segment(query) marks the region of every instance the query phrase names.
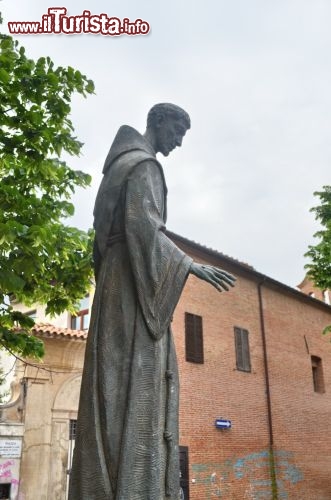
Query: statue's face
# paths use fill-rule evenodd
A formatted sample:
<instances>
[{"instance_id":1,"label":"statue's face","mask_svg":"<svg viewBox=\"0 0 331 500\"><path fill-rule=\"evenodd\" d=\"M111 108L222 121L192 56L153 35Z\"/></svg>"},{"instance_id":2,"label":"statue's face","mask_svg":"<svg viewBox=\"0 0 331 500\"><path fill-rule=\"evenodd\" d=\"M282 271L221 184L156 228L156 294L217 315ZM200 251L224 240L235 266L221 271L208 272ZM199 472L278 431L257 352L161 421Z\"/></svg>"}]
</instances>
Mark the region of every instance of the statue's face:
<instances>
[{"instance_id":1,"label":"statue's face","mask_svg":"<svg viewBox=\"0 0 331 500\"><path fill-rule=\"evenodd\" d=\"M182 120L176 118L170 115L162 115L156 125L156 142L157 152L161 152L164 156L168 156L170 152L178 146L179 147L181 146L183 138L185 135L187 129L185 125Z\"/></svg>"}]
</instances>

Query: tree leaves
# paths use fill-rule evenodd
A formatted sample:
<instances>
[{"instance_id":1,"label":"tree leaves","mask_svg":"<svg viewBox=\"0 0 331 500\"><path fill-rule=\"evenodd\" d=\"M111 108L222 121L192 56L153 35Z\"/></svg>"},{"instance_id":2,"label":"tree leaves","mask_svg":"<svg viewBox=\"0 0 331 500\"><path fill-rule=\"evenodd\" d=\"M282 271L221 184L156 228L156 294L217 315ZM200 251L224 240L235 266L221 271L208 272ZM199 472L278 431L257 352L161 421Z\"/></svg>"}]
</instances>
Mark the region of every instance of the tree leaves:
<instances>
[{"instance_id":1,"label":"tree leaves","mask_svg":"<svg viewBox=\"0 0 331 500\"><path fill-rule=\"evenodd\" d=\"M0 281L2 290L10 291L11 290L22 290L25 284L25 281L13 271L8 269L0 269Z\"/></svg>"},{"instance_id":2,"label":"tree leaves","mask_svg":"<svg viewBox=\"0 0 331 500\"><path fill-rule=\"evenodd\" d=\"M0 82L4 83L8 83L10 79L10 75L8 73L4 68L0 68Z\"/></svg>"},{"instance_id":3,"label":"tree leaves","mask_svg":"<svg viewBox=\"0 0 331 500\"><path fill-rule=\"evenodd\" d=\"M314 237L319 240L315 246L311 245L304 256L309 257L310 261L305 267L308 271L308 275L316 285L323 290L331 290L331 186L324 186L322 191L315 192L314 195L320 199L320 204L317 206L312 208L311 211L315 213L315 218L321 223L322 229L315 233ZM324 334L331 332L331 324L323 330Z\"/></svg>"},{"instance_id":4,"label":"tree leaves","mask_svg":"<svg viewBox=\"0 0 331 500\"><path fill-rule=\"evenodd\" d=\"M4 349L5 348L11 352L19 355L25 357L33 357L39 359L43 357L44 353L44 347L43 342L39 339L28 333L24 332L16 332L12 330L7 330L0 326L0 343Z\"/></svg>"},{"instance_id":5,"label":"tree leaves","mask_svg":"<svg viewBox=\"0 0 331 500\"><path fill-rule=\"evenodd\" d=\"M324 186L323 191L315 192L314 195L320 198L320 205L312 208L311 211L315 213L315 218L322 224L322 228L313 236L319 240L315 246L309 246L309 249L305 256L310 258L311 262L304 267L308 270L308 274L312 279L316 285L322 289L331 289L331 186Z\"/></svg>"},{"instance_id":6,"label":"tree leaves","mask_svg":"<svg viewBox=\"0 0 331 500\"><path fill-rule=\"evenodd\" d=\"M26 52L12 37L0 33L0 291L2 298L0 305L0 341L3 346L23 355L41 356L43 351L40 340L30 336L31 321L10 308L5 302L7 294L14 294L18 300L29 305L37 302L46 304L48 314L58 314L67 309L73 311L77 302L84 296L89 287L92 274L91 258L93 235L65 225L62 220L74 214L74 207L69 201L77 186L86 187L90 182L90 176L80 171L75 171L60 157L63 152L73 155L80 155L82 144L73 134L74 128L69 115L72 95L78 93L85 96L94 92L94 83L74 68L55 67L50 57L42 57L35 61L27 57ZM13 325L20 325L21 332L12 331Z\"/></svg>"},{"instance_id":7,"label":"tree leaves","mask_svg":"<svg viewBox=\"0 0 331 500\"><path fill-rule=\"evenodd\" d=\"M331 333L331 325L329 325L325 327L323 331L324 336L325 335Z\"/></svg>"}]
</instances>

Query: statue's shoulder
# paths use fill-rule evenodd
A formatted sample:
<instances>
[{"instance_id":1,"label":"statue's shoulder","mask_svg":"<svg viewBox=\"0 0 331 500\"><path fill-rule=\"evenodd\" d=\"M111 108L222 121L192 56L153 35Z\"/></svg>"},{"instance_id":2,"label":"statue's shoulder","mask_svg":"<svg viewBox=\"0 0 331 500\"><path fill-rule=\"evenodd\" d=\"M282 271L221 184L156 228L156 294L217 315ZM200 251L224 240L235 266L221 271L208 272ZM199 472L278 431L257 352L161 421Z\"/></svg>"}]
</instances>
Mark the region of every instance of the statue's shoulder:
<instances>
[{"instance_id":1,"label":"statue's shoulder","mask_svg":"<svg viewBox=\"0 0 331 500\"><path fill-rule=\"evenodd\" d=\"M104 173L119 159L125 156L128 161L137 157L139 161L142 156L156 161L155 153L152 147L139 132L132 127L127 125L122 125L118 131L111 146L104 165L103 172Z\"/></svg>"}]
</instances>

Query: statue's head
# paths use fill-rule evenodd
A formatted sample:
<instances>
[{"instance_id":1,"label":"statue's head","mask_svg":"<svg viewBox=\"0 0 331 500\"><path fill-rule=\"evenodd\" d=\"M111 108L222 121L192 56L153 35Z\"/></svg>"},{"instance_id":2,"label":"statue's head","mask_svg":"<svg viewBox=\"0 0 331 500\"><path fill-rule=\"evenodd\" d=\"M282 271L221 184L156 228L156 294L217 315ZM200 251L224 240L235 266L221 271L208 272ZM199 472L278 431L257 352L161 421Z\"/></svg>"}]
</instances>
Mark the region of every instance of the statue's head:
<instances>
[{"instance_id":1,"label":"statue's head","mask_svg":"<svg viewBox=\"0 0 331 500\"><path fill-rule=\"evenodd\" d=\"M146 133L152 140L155 151L160 152L166 157L175 147L181 146L183 138L186 132L190 127L190 118L188 113L178 106L168 103L161 103L152 107L148 114L147 121L147 129Z\"/></svg>"}]
</instances>

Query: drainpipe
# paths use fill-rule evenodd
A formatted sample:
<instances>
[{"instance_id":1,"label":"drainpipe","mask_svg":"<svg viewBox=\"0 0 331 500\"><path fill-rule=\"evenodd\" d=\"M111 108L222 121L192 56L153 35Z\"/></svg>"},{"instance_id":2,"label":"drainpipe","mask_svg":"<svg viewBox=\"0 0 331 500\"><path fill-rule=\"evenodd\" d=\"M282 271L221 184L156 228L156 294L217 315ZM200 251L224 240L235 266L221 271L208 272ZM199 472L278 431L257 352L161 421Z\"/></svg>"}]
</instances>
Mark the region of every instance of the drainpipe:
<instances>
[{"instance_id":1,"label":"drainpipe","mask_svg":"<svg viewBox=\"0 0 331 500\"><path fill-rule=\"evenodd\" d=\"M266 336L264 316L263 306L262 291L262 287L266 280L266 276L258 285L258 290L259 310L261 331L262 339L263 353L264 365L265 379L267 402L268 427L269 441L269 464L271 480L272 500L278 500L278 493L276 471L274 451L273 426L272 417L270 386L267 351L266 340Z\"/></svg>"}]
</instances>

